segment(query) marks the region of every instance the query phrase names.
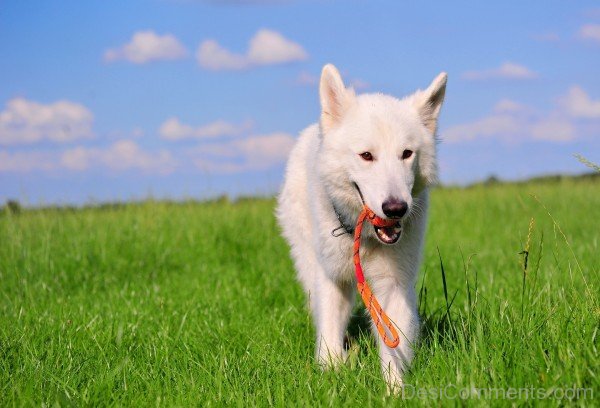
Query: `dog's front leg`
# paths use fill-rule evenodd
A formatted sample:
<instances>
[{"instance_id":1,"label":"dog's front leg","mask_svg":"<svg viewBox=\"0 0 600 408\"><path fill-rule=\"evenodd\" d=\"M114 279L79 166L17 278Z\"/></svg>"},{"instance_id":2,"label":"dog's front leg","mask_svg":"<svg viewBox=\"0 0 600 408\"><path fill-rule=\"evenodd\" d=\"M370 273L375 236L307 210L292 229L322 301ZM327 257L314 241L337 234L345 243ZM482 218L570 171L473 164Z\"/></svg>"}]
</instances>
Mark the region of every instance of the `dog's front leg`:
<instances>
[{"instance_id":1,"label":"dog's front leg","mask_svg":"<svg viewBox=\"0 0 600 408\"><path fill-rule=\"evenodd\" d=\"M353 287L349 284L341 284L334 281L324 274L318 274L316 281L316 286L315 290L316 298L315 304L316 308L315 313L317 342L316 357L319 363L325 368L337 365L345 361L346 355L344 348L344 336L352 309L355 296L353 291Z\"/></svg>"},{"instance_id":2,"label":"dog's front leg","mask_svg":"<svg viewBox=\"0 0 600 408\"><path fill-rule=\"evenodd\" d=\"M373 289L382 307L398 330L400 338L400 343L397 347L392 349L385 344L374 326L373 329L379 343L380 357L383 375L388 387L388 393L397 393L401 390L403 373L407 370L414 355L414 348L419 332L419 320L416 305L416 296L414 288L405 288L399 285L395 279L390 278L374 282Z\"/></svg>"}]
</instances>

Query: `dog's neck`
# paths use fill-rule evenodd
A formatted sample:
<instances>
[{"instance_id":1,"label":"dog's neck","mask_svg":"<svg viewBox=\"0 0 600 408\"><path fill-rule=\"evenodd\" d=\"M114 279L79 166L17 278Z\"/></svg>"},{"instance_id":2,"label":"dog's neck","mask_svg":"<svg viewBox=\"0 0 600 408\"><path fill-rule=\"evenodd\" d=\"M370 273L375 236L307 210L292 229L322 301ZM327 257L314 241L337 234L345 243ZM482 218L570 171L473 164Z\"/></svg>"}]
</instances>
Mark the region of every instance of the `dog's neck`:
<instances>
[{"instance_id":1,"label":"dog's neck","mask_svg":"<svg viewBox=\"0 0 600 408\"><path fill-rule=\"evenodd\" d=\"M353 224L347 223L347 219L337 207L334 201L331 201L332 207L335 214L340 224L340 226L336 228L331 232L333 236L339 236L345 233L353 235L355 228Z\"/></svg>"}]
</instances>

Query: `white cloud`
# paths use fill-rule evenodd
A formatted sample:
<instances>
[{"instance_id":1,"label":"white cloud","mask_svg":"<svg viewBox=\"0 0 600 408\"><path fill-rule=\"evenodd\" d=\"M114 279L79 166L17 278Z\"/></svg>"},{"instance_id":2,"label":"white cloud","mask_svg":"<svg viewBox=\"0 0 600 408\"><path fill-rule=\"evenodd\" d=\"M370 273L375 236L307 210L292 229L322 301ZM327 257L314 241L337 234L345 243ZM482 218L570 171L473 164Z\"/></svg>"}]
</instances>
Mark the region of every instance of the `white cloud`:
<instances>
[{"instance_id":1,"label":"white cloud","mask_svg":"<svg viewBox=\"0 0 600 408\"><path fill-rule=\"evenodd\" d=\"M236 125L223 120L219 120L203 126L196 127L182 123L177 117L171 117L162 124L159 130L161 138L172 141L186 139L205 139L216 138L226 136L237 136L250 129L252 126L252 121L246 121L240 124Z\"/></svg>"},{"instance_id":2,"label":"white cloud","mask_svg":"<svg viewBox=\"0 0 600 408\"><path fill-rule=\"evenodd\" d=\"M268 65L285 63L295 61L305 60L308 55L301 45L285 38L279 33L275 31L264 29L260 29L250 41L249 51L248 49L247 57L251 64L256 65Z\"/></svg>"},{"instance_id":3,"label":"white cloud","mask_svg":"<svg viewBox=\"0 0 600 408\"><path fill-rule=\"evenodd\" d=\"M139 31L134 34L130 42L120 47L107 50L104 55L104 59L107 63L119 60L126 60L133 63L140 64L160 60L171 60L180 59L186 57L188 52L175 36L171 34L159 35L152 31Z\"/></svg>"},{"instance_id":4,"label":"white cloud","mask_svg":"<svg viewBox=\"0 0 600 408\"><path fill-rule=\"evenodd\" d=\"M590 40L595 42L600 43L600 24L587 24L582 26L578 32L578 37L585 40Z\"/></svg>"},{"instance_id":5,"label":"white cloud","mask_svg":"<svg viewBox=\"0 0 600 408\"><path fill-rule=\"evenodd\" d=\"M556 142L565 142L575 139L577 133L575 124L561 111L555 111L548 114L541 114L531 107L506 99L498 102L490 114L475 121L450 127L441 133L442 139L449 143L461 142L484 138L492 138L511 143L516 143L528 140L542 140Z\"/></svg>"},{"instance_id":6,"label":"white cloud","mask_svg":"<svg viewBox=\"0 0 600 408\"><path fill-rule=\"evenodd\" d=\"M8 101L5 109L0 114L0 145L30 144L44 140L61 143L93 137L92 127L93 117L92 113L84 106L70 101L59 101L46 105L20 98L15 98Z\"/></svg>"},{"instance_id":7,"label":"white cloud","mask_svg":"<svg viewBox=\"0 0 600 408\"><path fill-rule=\"evenodd\" d=\"M45 152L33 152L29 151L12 153L0 150L0 173L5 172L17 172L46 171L56 169L57 165L52 154Z\"/></svg>"},{"instance_id":8,"label":"white cloud","mask_svg":"<svg viewBox=\"0 0 600 408\"><path fill-rule=\"evenodd\" d=\"M90 153L91 149L80 146L66 151L61 155L60 162L62 166L71 170L75 170L80 171L87 170L90 166L91 158L89 157L93 154Z\"/></svg>"},{"instance_id":9,"label":"white cloud","mask_svg":"<svg viewBox=\"0 0 600 408\"><path fill-rule=\"evenodd\" d=\"M21 172L66 170L80 172L95 168L106 169L117 172L129 170L138 170L150 173L166 174L172 172L178 165L171 153L165 150L147 151L131 140L122 139L106 147L88 147L80 146L60 151L20 151L12 153L0 150L0 172Z\"/></svg>"},{"instance_id":10,"label":"white cloud","mask_svg":"<svg viewBox=\"0 0 600 408\"><path fill-rule=\"evenodd\" d=\"M565 97L560 98L560 103L566 110L568 114L575 118L587 118L589 119L600 118L600 100L592 100L586 92L580 86L572 86Z\"/></svg>"},{"instance_id":11,"label":"white cloud","mask_svg":"<svg viewBox=\"0 0 600 408\"><path fill-rule=\"evenodd\" d=\"M139 171L152 174L169 174L177 170L187 169L191 166L205 172L218 173L235 173L265 170L285 162L295 142L293 135L282 132L223 140L208 139L192 148L186 147L177 149L176 157L171 151L163 149L147 150L131 139L122 139L108 145L99 147L77 146L72 148L57 150L17 152L16 153L0 150L0 173L13 172L25 173L39 171L54 171L85 172L95 170L104 170L113 173L121 173L127 171Z\"/></svg>"},{"instance_id":12,"label":"white cloud","mask_svg":"<svg viewBox=\"0 0 600 408\"><path fill-rule=\"evenodd\" d=\"M246 69L255 66L270 65L286 63L304 60L308 58L308 54L301 45L286 38L276 31L265 29L261 29L251 38L247 52L244 54L238 54L230 51L223 47L216 40L207 40L201 43L197 51L197 58L199 65L206 69L215 70L237 70Z\"/></svg>"},{"instance_id":13,"label":"white cloud","mask_svg":"<svg viewBox=\"0 0 600 408\"><path fill-rule=\"evenodd\" d=\"M518 112L525 113L531 113L533 109L526 105L513 101L509 99L502 99L496 103L493 110L497 113L520 113Z\"/></svg>"},{"instance_id":14,"label":"white cloud","mask_svg":"<svg viewBox=\"0 0 600 408\"><path fill-rule=\"evenodd\" d=\"M249 62L246 56L233 53L219 45L215 40L206 40L200 44L197 53L197 60L202 67L213 70L239 70L247 68L249 66Z\"/></svg>"},{"instance_id":15,"label":"white cloud","mask_svg":"<svg viewBox=\"0 0 600 408\"><path fill-rule=\"evenodd\" d=\"M367 82L363 80L359 79L354 79L350 81L349 86L358 91L364 90L369 88L370 84Z\"/></svg>"},{"instance_id":16,"label":"white cloud","mask_svg":"<svg viewBox=\"0 0 600 408\"><path fill-rule=\"evenodd\" d=\"M537 121L531 124L530 130L532 138L538 140L543 140L559 142L565 142L573 140L575 138L576 132L575 125L567 119L563 117L555 117L551 116Z\"/></svg>"},{"instance_id":17,"label":"white cloud","mask_svg":"<svg viewBox=\"0 0 600 408\"><path fill-rule=\"evenodd\" d=\"M295 141L294 137L286 133L279 132L265 135L251 136L247 138L233 140L222 143L207 144L200 146L192 152L194 164L199 168L206 171L220 173L228 173L257 170L263 170L284 162L288 155Z\"/></svg>"},{"instance_id":18,"label":"white cloud","mask_svg":"<svg viewBox=\"0 0 600 408\"><path fill-rule=\"evenodd\" d=\"M519 123L513 115L509 114L492 114L475 121L450 127L441 133L442 139L447 142L459 142L471 140L481 137L499 137L501 138L514 135L519 129Z\"/></svg>"},{"instance_id":19,"label":"white cloud","mask_svg":"<svg viewBox=\"0 0 600 408\"><path fill-rule=\"evenodd\" d=\"M316 75L313 75L308 72L304 71L301 71L294 82L299 85L304 85L311 86L316 85L319 79Z\"/></svg>"},{"instance_id":20,"label":"white cloud","mask_svg":"<svg viewBox=\"0 0 600 408\"><path fill-rule=\"evenodd\" d=\"M498 79L502 78L507 79L529 79L536 78L538 75L525 66L510 62L505 62L500 67L484 70L474 70L463 73L462 78L470 80L479 80Z\"/></svg>"},{"instance_id":21,"label":"white cloud","mask_svg":"<svg viewBox=\"0 0 600 408\"><path fill-rule=\"evenodd\" d=\"M102 167L117 171L131 170L132 169L165 174L172 172L176 166L176 162L171 153L165 150L160 150L156 152L151 152L143 150L138 144L131 140L124 139L116 142L106 148L96 148L78 147L67 150L60 156L60 166L75 171L84 171L92 167Z\"/></svg>"}]
</instances>

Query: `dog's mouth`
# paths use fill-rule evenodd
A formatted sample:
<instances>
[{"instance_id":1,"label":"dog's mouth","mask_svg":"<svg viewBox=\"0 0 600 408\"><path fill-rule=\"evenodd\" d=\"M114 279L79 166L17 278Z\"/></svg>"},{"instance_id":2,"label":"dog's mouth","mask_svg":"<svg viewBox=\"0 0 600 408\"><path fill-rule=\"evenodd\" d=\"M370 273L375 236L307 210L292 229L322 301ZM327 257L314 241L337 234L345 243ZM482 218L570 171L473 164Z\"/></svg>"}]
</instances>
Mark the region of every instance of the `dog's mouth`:
<instances>
[{"instance_id":1,"label":"dog's mouth","mask_svg":"<svg viewBox=\"0 0 600 408\"><path fill-rule=\"evenodd\" d=\"M393 244L397 242L401 236L402 232L402 227L399 221L396 224L390 227L381 227L373 226L377 237L381 242L388 245Z\"/></svg>"},{"instance_id":2,"label":"dog's mouth","mask_svg":"<svg viewBox=\"0 0 600 408\"><path fill-rule=\"evenodd\" d=\"M388 227L378 227L374 225L373 226L375 232L377 237L382 243L390 245L396 243L400 239L402 232L402 226L399 220L397 223L392 226ZM364 206L364 199L361 191L357 183L353 182L354 186L359 194L361 201Z\"/></svg>"}]
</instances>

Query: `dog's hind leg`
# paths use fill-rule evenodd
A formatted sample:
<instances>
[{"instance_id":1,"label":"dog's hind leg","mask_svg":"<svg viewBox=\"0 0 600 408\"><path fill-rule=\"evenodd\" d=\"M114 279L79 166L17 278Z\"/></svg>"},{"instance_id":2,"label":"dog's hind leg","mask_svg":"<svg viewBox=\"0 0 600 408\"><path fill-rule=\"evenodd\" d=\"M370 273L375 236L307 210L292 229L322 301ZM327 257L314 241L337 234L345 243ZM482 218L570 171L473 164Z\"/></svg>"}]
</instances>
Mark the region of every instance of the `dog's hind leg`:
<instances>
[{"instance_id":1,"label":"dog's hind leg","mask_svg":"<svg viewBox=\"0 0 600 408\"><path fill-rule=\"evenodd\" d=\"M318 271L315 275L315 299L313 312L315 317L317 341L316 357L318 362L324 367L328 367L335 366L345 361L347 352L344 349L344 337L354 303L355 295L353 287L350 283L338 283L327 277L323 271Z\"/></svg>"}]
</instances>

